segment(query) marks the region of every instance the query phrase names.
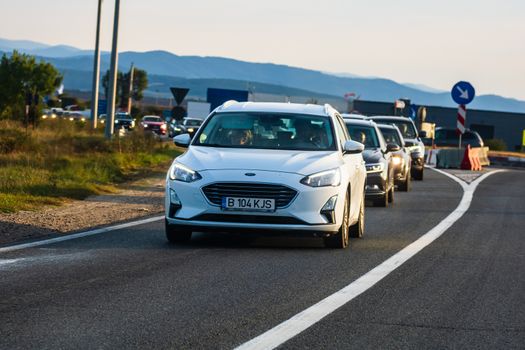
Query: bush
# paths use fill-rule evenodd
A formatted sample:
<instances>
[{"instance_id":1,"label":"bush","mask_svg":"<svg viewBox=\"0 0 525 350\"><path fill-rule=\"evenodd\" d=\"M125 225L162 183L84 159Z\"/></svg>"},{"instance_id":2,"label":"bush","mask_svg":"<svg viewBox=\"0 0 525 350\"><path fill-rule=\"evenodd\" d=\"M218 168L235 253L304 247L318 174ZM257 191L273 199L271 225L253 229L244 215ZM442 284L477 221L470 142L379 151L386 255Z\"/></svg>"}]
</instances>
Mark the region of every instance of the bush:
<instances>
[{"instance_id":1,"label":"bush","mask_svg":"<svg viewBox=\"0 0 525 350\"><path fill-rule=\"evenodd\" d=\"M484 141L485 146L494 151L505 151L507 150L507 146L505 142L501 139L489 139Z\"/></svg>"},{"instance_id":2,"label":"bush","mask_svg":"<svg viewBox=\"0 0 525 350\"><path fill-rule=\"evenodd\" d=\"M27 135L21 130L13 129L0 129L0 154L6 154L13 153L19 151L23 151L26 145L31 141Z\"/></svg>"}]
</instances>

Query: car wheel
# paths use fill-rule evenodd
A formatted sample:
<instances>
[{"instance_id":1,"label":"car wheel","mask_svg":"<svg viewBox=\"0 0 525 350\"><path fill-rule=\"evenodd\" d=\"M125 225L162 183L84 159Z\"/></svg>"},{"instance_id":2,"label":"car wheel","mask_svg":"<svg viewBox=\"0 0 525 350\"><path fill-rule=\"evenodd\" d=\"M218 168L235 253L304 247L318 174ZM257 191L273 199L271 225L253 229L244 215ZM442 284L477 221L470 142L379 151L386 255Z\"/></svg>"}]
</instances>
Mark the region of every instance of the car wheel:
<instances>
[{"instance_id":1,"label":"car wheel","mask_svg":"<svg viewBox=\"0 0 525 350\"><path fill-rule=\"evenodd\" d=\"M389 202L389 191L387 191L382 197L373 201L373 205L377 207L387 207Z\"/></svg>"},{"instance_id":2,"label":"car wheel","mask_svg":"<svg viewBox=\"0 0 525 350\"><path fill-rule=\"evenodd\" d=\"M171 226L165 218L165 228L166 236L168 241L173 244L178 243L182 243L187 242L191 239L192 233L191 231L178 229L176 226L172 225Z\"/></svg>"},{"instance_id":3,"label":"car wheel","mask_svg":"<svg viewBox=\"0 0 525 350\"><path fill-rule=\"evenodd\" d=\"M411 182L411 177L409 173L407 173L406 178L404 182L398 186L398 189L401 191L407 192L410 190Z\"/></svg>"},{"instance_id":4,"label":"car wheel","mask_svg":"<svg viewBox=\"0 0 525 350\"><path fill-rule=\"evenodd\" d=\"M422 181L423 179L423 167L422 169L415 172L414 171L414 176L413 176L415 180Z\"/></svg>"},{"instance_id":5,"label":"car wheel","mask_svg":"<svg viewBox=\"0 0 525 350\"><path fill-rule=\"evenodd\" d=\"M390 190L389 192L388 199L388 203L391 203L391 205L394 201L394 186L392 185Z\"/></svg>"},{"instance_id":6,"label":"car wheel","mask_svg":"<svg viewBox=\"0 0 525 350\"><path fill-rule=\"evenodd\" d=\"M363 193L358 216L358 221L354 225L350 226L349 231L349 236L353 238L362 238L364 233L365 219L365 199L364 201L365 194Z\"/></svg>"},{"instance_id":7,"label":"car wheel","mask_svg":"<svg viewBox=\"0 0 525 350\"><path fill-rule=\"evenodd\" d=\"M331 248L339 248L337 249L347 248L349 243L349 209L348 194L345 198L343 216L343 218L341 226L337 233L331 236L324 239L324 243L326 247Z\"/></svg>"}]
</instances>

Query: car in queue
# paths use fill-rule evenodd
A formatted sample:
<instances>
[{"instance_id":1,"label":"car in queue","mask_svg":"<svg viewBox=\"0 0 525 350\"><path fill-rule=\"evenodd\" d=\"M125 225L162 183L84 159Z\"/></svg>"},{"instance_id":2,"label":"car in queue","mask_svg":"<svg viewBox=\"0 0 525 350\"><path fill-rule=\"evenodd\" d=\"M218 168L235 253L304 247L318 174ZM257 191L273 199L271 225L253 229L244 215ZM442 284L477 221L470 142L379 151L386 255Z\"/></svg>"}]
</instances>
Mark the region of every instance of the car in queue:
<instances>
[{"instance_id":1,"label":"car in queue","mask_svg":"<svg viewBox=\"0 0 525 350\"><path fill-rule=\"evenodd\" d=\"M434 145L438 147L459 147L459 136L455 128L437 127L435 131ZM465 129L465 133L461 136L461 143L462 147L466 147L468 144L472 147L484 147L484 143L482 138L477 132L470 129Z\"/></svg>"},{"instance_id":2,"label":"car in queue","mask_svg":"<svg viewBox=\"0 0 525 350\"><path fill-rule=\"evenodd\" d=\"M121 129L132 130L135 128L135 121L129 113L125 112L117 112L116 114L115 112L114 123L114 129L117 130ZM102 114L98 116L98 121L101 125L105 125L107 117L107 115L106 114Z\"/></svg>"},{"instance_id":3,"label":"car in queue","mask_svg":"<svg viewBox=\"0 0 525 350\"><path fill-rule=\"evenodd\" d=\"M392 161L394 165L394 181L398 190L406 192L410 190L411 184L411 160L410 151L406 148L405 143L400 131L395 125L389 124L377 124L387 144L396 144L400 146L400 150L396 152L392 152Z\"/></svg>"},{"instance_id":4,"label":"car in queue","mask_svg":"<svg viewBox=\"0 0 525 350\"><path fill-rule=\"evenodd\" d=\"M157 116L148 115L143 117L140 124L142 128L146 131L150 131L158 135L166 135L167 133L167 123L161 117Z\"/></svg>"},{"instance_id":5,"label":"car in queue","mask_svg":"<svg viewBox=\"0 0 525 350\"><path fill-rule=\"evenodd\" d=\"M385 207L394 202L394 190L395 192L393 153L399 151L400 147L396 144L387 144L384 139L376 123L372 121L366 120L348 119L347 117L344 121L352 140L362 143L364 147L363 157L366 163L367 178L366 189L366 199L372 201L374 206Z\"/></svg>"},{"instance_id":6,"label":"car in queue","mask_svg":"<svg viewBox=\"0 0 525 350\"><path fill-rule=\"evenodd\" d=\"M300 235L323 237L326 247L345 248L349 245L349 237L361 237L364 232L364 191L366 172L362 155L363 145L350 140L342 119L336 110L329 106L277 103L243 103L229 101L213 111L192 140L188 133L174 137L175 144L181 147L188 147L187 151L175 159L167 174L165 200L165 228L168 241L173 243L188 241L194 231L210 231L271 232L278 235Z\"/></svg>"},{"instance_id":7,"label":"car in queue","mask_svg":"<svg viewBox=\"0 0 525 350\"><path fill-rule=\"evenodd\" d=\"M400 130L406 145L405 147L409 150L412 159L411 174L412 178L416 180L423 180L425 159L425 147L422 138L426 137L426 132L422 131L418 133L417 129L414 123L410 118L397 116L370 116L369 119L381 124L393 124Z\"/></svg>"},{"instance_id":8,"label":"car in queue","mask_svg":"<svg viewBox=\"0 0 525 350\"><path fill-rule=\"evenodd\" d=\"M182 134L187 133L193 136L197 132L203 121L202 119L194 118L184 118L181 123L170 123L169 128L169 137L173 137Z\"/></svg>"}]
</instances>

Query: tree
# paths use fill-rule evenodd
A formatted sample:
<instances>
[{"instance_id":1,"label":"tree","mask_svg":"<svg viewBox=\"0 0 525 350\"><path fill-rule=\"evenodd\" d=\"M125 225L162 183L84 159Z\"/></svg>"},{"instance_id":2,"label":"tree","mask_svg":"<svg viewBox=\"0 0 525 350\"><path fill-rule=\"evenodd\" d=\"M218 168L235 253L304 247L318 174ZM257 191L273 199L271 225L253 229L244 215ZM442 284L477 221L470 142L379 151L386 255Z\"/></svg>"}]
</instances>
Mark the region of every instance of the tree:
<instances>
[{"instance_id":1,"label":"tree","mask_svg":"<svg viewBox=\"0 0 525 350\"><path fill-rule=\"evenodd\" d=\"M119 71L117 75L117 80L116 103L122 108L128 107L127 106L129 95L130 73L131 72L123 73ZM132 98L132 100L139 101L143 99L143 91L147 88L148 84L147 71L136 68L134 70ZM109 71L106 71L102 79L102 83L105 93L107 99L109 92Z\"/></svg>"},{"instance_id":2,"label":"tree","mask_svg":"<svg viewBox=\"0 0 525 350\"><path fill-rule=\"evenodd\" d=\"M61 83L63 78L57 69L51 64L41 61L37 62L34 56L19 53L15 51L9 56L5 53L0 60L0 117L4 117L23 120L25 115L25 106L28 95L32 97L33 113L35 116L39 107L39 101L33 97L38 96L40 101L42 97L53 94Z\"/></svg>"}]
</instances>

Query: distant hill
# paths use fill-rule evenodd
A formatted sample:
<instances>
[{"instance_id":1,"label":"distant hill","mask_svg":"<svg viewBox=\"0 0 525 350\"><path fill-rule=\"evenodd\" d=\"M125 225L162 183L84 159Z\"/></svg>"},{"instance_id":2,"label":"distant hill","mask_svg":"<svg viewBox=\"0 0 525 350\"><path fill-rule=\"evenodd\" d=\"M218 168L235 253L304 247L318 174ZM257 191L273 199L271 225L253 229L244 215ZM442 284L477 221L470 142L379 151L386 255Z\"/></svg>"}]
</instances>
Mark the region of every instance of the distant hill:
<instances>
[{"instance_id":1,"label":"distant hill","mask_svg":"<svg viewBox=\"0 0 525 350\"><path fill-rule=\"evenodd\" d=\"M158 82L163 84L156 87L150 86L150 90L161 90L166 93L165 86L200 80L199 84L203 84L206 80L210 82L228 81L228 86L239 84L243 85L261 83L271 87L276 92L283 89L295 89L315 94L340 98L347 92L355 92L361 99L391 102L399 98L408 98L415 104L453 107L455 105L448 92L437 92L426 86L401 84L388 79L355 77L348 74L329 74L318 71L268 63L254 63L219 57L180 56L164 51L152 51L148 52L124 52L119 55L119 66L121 70L128 70L132 62L138 67L147 71L149 75L158 77ZM38 50L46 54L38 55L52 63L63 72L90 72L94 59L84 51L65 46L53 47L29 47L32 53ZM493 95L476 96L476 98L469 108L514 112L525 112L525 101ZM102 54L101 71L107 70L109 66L109 54ZM83 90L89 90L91 79L84 79L77 84L84 84ZM0 45L6 45L5 41L0 41ZM168 77L180 79L170 81ZM79 55L73 55L76 49Z\"/></svg>"}]
</instances>

